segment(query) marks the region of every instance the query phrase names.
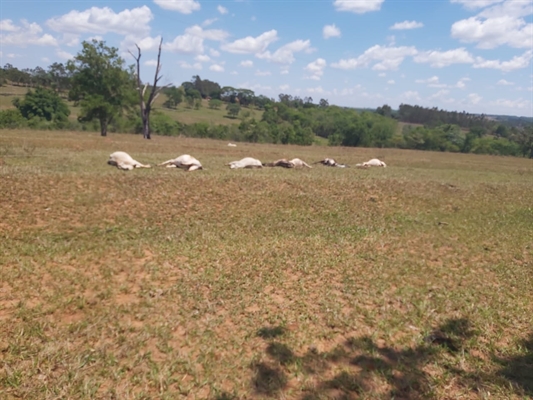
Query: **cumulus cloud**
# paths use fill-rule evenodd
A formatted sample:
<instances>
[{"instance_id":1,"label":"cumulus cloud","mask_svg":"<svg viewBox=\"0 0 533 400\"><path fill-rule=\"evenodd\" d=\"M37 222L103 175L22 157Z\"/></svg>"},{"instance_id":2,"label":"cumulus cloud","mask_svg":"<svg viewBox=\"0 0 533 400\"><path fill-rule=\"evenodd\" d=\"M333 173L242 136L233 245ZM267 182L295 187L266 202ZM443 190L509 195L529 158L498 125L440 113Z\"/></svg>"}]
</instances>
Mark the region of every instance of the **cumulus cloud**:
<instances>
[{"instance_id":1,"label":"cumulus cloud","mask_svg":"<svg viewBox=\"0 0 533 400\"><path fill-rule=\"evenodd\" d=\"M253 61L249 60L244 60L246 61L243 61L239 64L243 67L250 68L248 67L253 67Z\"/></svg>"},{"instance_id":2,"label":"cumulus cloud","mask_svg":"<svg viewBox=\"0 0 533 400\"><path fill-rule=\"evenodd\" d=\"M514 100L504 99L498 99L489 103L491 105L495 106L499 108L507 108L513 110L520 109L529 111L530 115L533 108L533 104L530 100L526 100L522 98L519 98Z\"/></svg>"},{"instance_id":3,"label":"cumulus cloud","mask_svg":"<svg viewBox=\"0 0 533 400\"><path fill-rule=\"evenodd\" d=\"M394 80L391 80L387 81L387 84L392 85L396 84L395 83L395 81Z\"/></svg>"},{"instance_id":4,"label":"cumulus cloud","mask_svg":"<svg viewBox=\"0 0 533 400\"><path fill-rule=\"evenodd\" d=\"M110 32L125 35L133 35L137 37L147 34L150 30L149 23L154 17L151 11L147 6L143 6L132 9L126 9L118 13L116 13L108 7L99 8L95 7L82 11L73 10L68 13L61 16L49 19L46 23L50 29L58 32L78 34L83 33L90 33L105 34Z\"/></svg>"},{"instance_id":5,"label":"cumulus cloud","mask_svg":"<svg viewBox=\"0 0 533 400\"><path fill-rule=\"evenodd\" d=\"M217 9L219 12L219 13L223 15L228 13L228 11L226 7L219 5L218 5Z\"/></svg>"},{"instance_id":6,"label":"cumulus cloud","mask_svg":"<svg viewBox=\"0 0 533 400\"><path fill-rule=\"evenodd\" d=\"M420 101L421 99L419 93L416 91L407 91L400 95L400 97L406 100L413 100Z\"/></svg>"},{"instance_id":7,"label":"cumulus cloud","mask_svg":"<svg viewBox=\"0 0 533 400\"><path fill-rule=\"evenodd\" d=\"M463 48L460 48L452 50L444 51L444 52L435 50L431 51L422 52L418 54L413 58L416 63L429 63L431 67L441 68L447 66L454 64L467 63L473 63L474 59L472 55L467 51Z\"/></svg>"},{"instance_id":8,"label":"cumulus cloud","mask_svg":"<svg viewBox=\"0 0 533 400\"><path fill-rule=\"evenodd\" d=\"M255 73L256 76L270 76L271 74L271 72L269 71L265 71L257 70Z\"/></svg>"},{"instance_id":9,"label":"cumulus cloud","mask_svg":"<svg viewBox=\"0 0 533 400\"><path fill-rule=\"evenodd\" d=\"M261 59L265 59L272 62L283 64L292 64L295 60L294 53L305 51L306 52L312 52L313 50L310 46L310 40L297 40L280 47L279 49L272 53L268 51L256 54L257 57Z\"/></svg>"},{"instance_id":10,"label":"cumulus cloud","mask_svg":"<svg viewBox=\"0 0 533 400\"><path fill-rule=\"evenodd\" d=\"M346 59L341 59L339 62L331 64L332 67L346 70L367 67L373 63L372 70L395 70L404 60L408 56L413 56L417 54L417 50L413 47L395 47L375 45L364 52L363 54L356 58Z\"/></svg>"},{"instance_id":11,"label":"cumulus cloud","mask_svg":"<svg viewBox=\"0 0 533 400\"><path fill-rule=\"evenodd\" d=\"M195 60L199 62L207 62L211 60L211 59L208 55L202 54L195 56Z\"/></svg>"},{"instance_id":12,"label":"cumulus cloud","mask_svg":"<svg viewBox=\"0 0 533 400\"><path fill-rule=\"evenodd\" d=\"M213 49L209 49L209 52L212 57L218 57L220 56L220 52L216 51L218 50Z\"/></svg>"},{"instance_id":13,"label":"cumulus cloud","mask_svg":"<svg viewBox=\"0 0 533 400\"><path fill-rule=\"evenodd\" d=\"M419 28L423 27L424 25L423 23L414 21L407 21L407 20L402 22L396 23L389 28L392 30L407 30Z\"/></svg>"},{"instance_id":14,"label":"cumulus cloud","mask_svg":"<svg viewBox=\"0 0 533 400\"><path fill-rule=\"evenodd\" d=\"M204 40L221 41L225 40L229 34L225 30L209 29L207 30L198 25L194 25L194 26L186 28L184 35L177 36L172 42L163 45L164 49L175 52L189 54L204 54Z\"/></svg>"},{"instance_id":15,"label":"cumulus cloud","mask_svg":"<svg viewBox=\"0 0 533 400\"><path fill-rule=\"evenodd\" d=\"M72 54L67 52L60 49L57 49L55 53L61 59L66 60L70 60L74 58L74 54L73 56Z\"/></svg>"},{"instance_id":16,"label":"cumulus cloud","mask_svg":"<svg viewBox=\"0 0 533 400\"><path fill-rule=\"evenodd\" d=\"M190 14L194 11L200 10L201 7L199 2L192 0L154 0L154 3L160 6L161 8L174 11L177 11L183 14Z\"/></svg>"},{"instance_id":17,"label":"cumulus cloud","mask_svg":"<svg viewBox=\"0 0 533 400\"><path fill-rule=\"evenodd\" d=\"M470 9L482 8L493 4L502 2L504 0L451 0L451 3L457 3L462 4L465 8Z\"/></svg>"},{"instance_id":18,"label":"cumulus cloud","mask_svg":"<svg viewBox=\"0 0 533 400\"><path fill-rule=\"evenodd\" d=\"M379 11L384 0L335 0L333 4L337 11L344 11L356 13L361 14L372 11Z\"/></svg>"},{"instance_id":19,"label":"cumulus cloud","mask_svg":"<svg viewBox=\"0 0 533 400\"><path fill-rule=\"evenodd\" d=\"M230 43L225 44L221 46L222 50L232 53L239 54L251 54L260 53L264 52L269 45L278 39L277 32L276 30L271 30L262 34L257 37L248 36Z\"/></svg>"},{"instance_id":20,"label":"cumulus cloud","mask_svg":"<svg viewBox=\"0 0 533 400\"><path fill-rule=\"evenodd\" d=\"M203 39L211 40L216 41L222 41L226 39L229 35L229 33L223 30L215 29L211 29L205 30L198 25L194 25L194 26L186 28L185 33L188 34L199 37Z\"/></svg>"},{"instance_id":21,"label":"cumulus cloud","mask_svg":"<svg viewBox=\"0 0 533 400\"><path fill-rule=\"evenodd\" d=\"M25 20L21 20L21 27L7 25L11 33L5 34L4 33L0 34L0 40L3 45L10 45L24 47L29 45L50 46L58 46L57 39L49 34L42 34L43 30L38 23L30 23Z\"/></svg>"},{"instance_id":22,"label":"cumulus cloud","mask_svg":"<svg viewBox=\"0 0 533 400\"><path fill-rule=\"evenodd\" d=\"M224 67L222 65L218 64L214 64L209 67L209 68L211 71L218 72L224 72Z\"/></svg>"},{"instance_id":23,"label":"cumulus cloud","mask_svg":"<svg viewBox=\"0 0 533 400\"><path fill-rule=\"evenodd\" d=\"M133 35L127 35L121 43L120 47L127 49L136 49L135 45L139 46L142 51L156 50L160 44L161 38L160 36L154 37L147 36L141 39ZM96 40L101 40L100 38Z\"/></svg>"},{"instance_id":24,"label":"cumulus cloud","mask_svg":"<svg viewBox=\"0 0 533 400\"><path fill-rule=\"evenodd\" d=\"M512 82L510 82L504 79L502 79L497 82L497 85L510 86L515 84Z\"/></svg>"},{"instance_id":25,"label":"cumulus cloud","mask_svg":"<svg viewBox=\"0 0 533 400\"><path fill-rule=\"evenodd\" d=\"M482 99L483 98L479 95L475 93L472 93L467 96L466 102L473 105L478 104Z\"/></svg>"},{"instance_id":26,"label":"cumulus cloud","mask_svg":"<svg viewBox=\"0 0 533 400\"><path fill-rule=\"evenodd\" d=\"M157 66L157 60L153 59L149 60L148 60L144 62L144 65L149 66L153 66L153 67Z\"/></svg>"},{"instance_id":27,"label":"cumulus cloud","mask_svg":"<svg viewBox=\"0 0 533 400\"><path fill-rule=\"evenodd\" d=\"M218 18L210 18L212 19L208 19L203 22L202 21L202 26L205 27L212 25L212 24L218 20Z\"/></svg>"},{"instance_id":28,"label":"cumulus cloud","mask_svg":"<svg viewBox=\"0 0 533 400\"><path fill-rule=\"evenodd\" d=\"M334 37L341 37L341 33L340 29L335 26L335 24L331 24L333 25L325 25L323 28L323 35L324 39L328 39Z\"/></svg>"},{"instance_id":29,"label":"cumulus cloud","mask_svg":"<svg viewBox=\"0 0 533 400\"><path fill-rule=\"evenodd\" d=\"M290 87L289 85L285 84L284 85L280 85L279 88L281 90L285 91L289 89Z\"/></svg>"},{"instance_id":30,"label":"cumulus cloud","mask_svg":"<svg viewBox=\"0 0 533 400\"><path fill-rule=\"evenodd\" d=\"M473 17L459 21L453 24L451 28L451 36L454 38L466 43L477 43L477 48L487 49L491 49L502 45L506 45L517 48L531 48L533 45L533 23L526 24L525 19L503 15L503 16L486 19L484 20L479 17Z\"/></svg>"},{"instance_id":31,"label":"cumulus cloud","mask_svg":"<svg viewBox=\"0 0 533 400\"><path fill-rule=\"evenodd\" d=\"M173 41L162 45L164 49L173 52L187 54L204 54L203 38L193 35L189 34L185 34L176 37Z\"/></svg>"},{"instance_id":32,"label":"cumulus cloud","mask_svg":"<svg viewBox=\"0 0 533 400\"><path fill-rule=\"evenodd\" d=\"M0 31L5 31L14 32L19 30L21 28L19 27L14 25L11 19L2 19L4 20L0 20Z\"/></svg>"},{"instance_id":33,"label":"cumulus cloud","mask_svg":"<svg viewBox=\"0 0 533 400\"><path fill-rule=\"evenodd\" d=\"M483 68L496 69L500 70L504 72L509 72L514 70L528 67L533 57L533 50L528 50L520 56L514 56L511 60L502 62L498 59L499 60L486 60L481 57L477 57L473 66L475 68Z\"/></svg>"},{"instance_id":34,"label":"cumulus cloud","mask_svg":"<svg viewBox=\"0 0 533 400\"><path fill-rule=\"evenodd\" d=\"M186 69L195 69L200 70L202 69L202 65L203 64L199 63L190 64L184 61L178 61L178 64L181 68Z\"/></svg>"},{"instance_id":35,"label":"cumulus cloud","mask_svg":"<svg viewBox=\"0 0 533 400\"><path fill-rule=\"evenodd\" d=\"M309 79L314 80L320 80L324 72L324 69L327 65L326 61L323 58L319 58L314 61L308 64L305 68L305 70L310 74L305 78Z\"/></svg>"}]
</instances>

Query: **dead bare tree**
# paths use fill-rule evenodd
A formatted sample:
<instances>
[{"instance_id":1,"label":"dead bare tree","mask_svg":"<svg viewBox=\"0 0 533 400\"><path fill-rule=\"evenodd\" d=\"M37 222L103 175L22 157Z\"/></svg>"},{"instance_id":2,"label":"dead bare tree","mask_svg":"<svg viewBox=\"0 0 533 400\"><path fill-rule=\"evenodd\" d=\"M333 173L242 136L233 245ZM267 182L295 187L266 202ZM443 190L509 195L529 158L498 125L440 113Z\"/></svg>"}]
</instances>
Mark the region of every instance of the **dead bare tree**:
<instances>
[{"instance_id":1,"label":"dead bare tree","mask_svg":"<svg viewBox=\"0 0 533 400\"><path fill-rule=\"evenodd\" d=\"M130 50L129 52L136 61L137 67L137 89L139 93L140 103L140 108L143 127L143 137L146 139L151 139L150 124L150 114L154 101L159 95L162 89L169 85L159 86L158 88L158 83L162 77L160 74L161 68L160 60L163 37L161 39L158 50L157 64L155 72L153 84L148 97L145 102L145 93L148 86L148 82L143 88L140 76L140 68L141 50L137 44L136 45L138 52L136 57Z\"/></svg>"}]
</instances>

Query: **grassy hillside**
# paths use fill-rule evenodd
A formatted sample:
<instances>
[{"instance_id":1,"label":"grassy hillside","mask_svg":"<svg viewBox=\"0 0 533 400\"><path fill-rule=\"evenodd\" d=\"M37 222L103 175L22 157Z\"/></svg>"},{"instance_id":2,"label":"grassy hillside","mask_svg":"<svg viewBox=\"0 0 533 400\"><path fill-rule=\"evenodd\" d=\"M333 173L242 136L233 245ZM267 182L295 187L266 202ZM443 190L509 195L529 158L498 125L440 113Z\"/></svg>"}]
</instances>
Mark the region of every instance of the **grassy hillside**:
<instances>
[{"instance_id":1,"label":"grassy hillside","mask_svg":"<svg viewBox=\"0 0 533 400\"><path fill-rule=\"evenodd\" d=\"M297 399L523 399L533 397L533 207L533 160L526 159L382 149L305 147L240 143L234 148L221 141L156 136L149 142L137 136L115 134L103 139L93 132L0 131L0 355L0 398L48 399L65 398L249 399L254 398ZM224 164L250 155L266 162L282 157L299 157L311 163L329 155L348 165L379 156L389 167L369 169L340 168L231 170ZM155 168L124 172L105 164L109 153L124 149L141 162L155 164L185 153L196 156L207 169L190 173L175 169Z\"/></svg>"},{"instance_id":2,"label":"grassy hillside","mask_svg":"<svg viewBox=\"0 0 533 400\"><path fill-rule=\"evenodd\" d=\"M167 97L163 94L157 98L155 103L156 107L155 109L160 111L177 121L186 124L192 124L198 122L205 122L216 125L220 125L240 124L240 119L227 118L227 113L224 106L218 110L213 110L208 107L208 101L203 100L202 107L198 110L187 108L184 102L175 109L167 109L161 105L166 101ZM0 86L0 110L3 109L13 108L12 101L15 97L23 97L29 88L8 85L6 86ZM262 111L253 109L242 108L241 113L248 111L255 119L260 120L262 115ZM69 106L71 110L70 118L75 121L78 115L79 109L69 102Z\"/></svg>"}]
</instances>

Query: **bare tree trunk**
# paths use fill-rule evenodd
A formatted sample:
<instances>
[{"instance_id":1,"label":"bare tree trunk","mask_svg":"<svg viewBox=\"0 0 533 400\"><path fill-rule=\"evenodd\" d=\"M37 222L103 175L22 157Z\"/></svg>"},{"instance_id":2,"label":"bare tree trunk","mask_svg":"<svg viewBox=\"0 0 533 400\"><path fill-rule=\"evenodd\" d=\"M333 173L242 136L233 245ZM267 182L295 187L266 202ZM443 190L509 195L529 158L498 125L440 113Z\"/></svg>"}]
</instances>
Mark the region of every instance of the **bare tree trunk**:
<instances>
[{"instance_id":1,"label":"bare tree trunk","mask_svg":"<svg viewBox=\"0 0 533 400\"><path fill-rule=\"evenodd\" d=\"M108 126L107 119L105 118L101 118L103 119L100 119L101 132L101 136L107 136L107 124Z\"/></svg>"},{"instance_id":2,"label":"bare tree trunk","mask_svg":"<svg viewBox=\"0 0 533 400\"><path fill-rule=\"evenodd\" d=\"M161 38L158 51L157 64L154 77L154 81L150 91L150 93L146 102L144 98L147 87L147 84L142 87L140 75L140 67L141 51L138 45L136 45L138 52L137 56L130 52L136 61L137 67L137 89L139 93L140 103L140 111L143 127L143 137L146 139L151 139L151 134L149 120L150 122L150 113L154 102L160 92L165 86L157 87L158 82L162 77L160 74L161 67L160 60L163 38Z\"/></svg>"}]
</instances>

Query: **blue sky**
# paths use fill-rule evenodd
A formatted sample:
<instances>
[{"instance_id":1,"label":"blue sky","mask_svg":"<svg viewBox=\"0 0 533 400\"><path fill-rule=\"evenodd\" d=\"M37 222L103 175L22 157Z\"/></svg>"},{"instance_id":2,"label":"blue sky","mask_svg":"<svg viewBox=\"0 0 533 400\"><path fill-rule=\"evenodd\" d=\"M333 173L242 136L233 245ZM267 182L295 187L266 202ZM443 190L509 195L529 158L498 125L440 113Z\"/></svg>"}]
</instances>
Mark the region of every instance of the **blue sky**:
<instances>
[{"instance_id":1,"label":"blue sky","mask_svg":"<svg viewBox=\"0 0 533 400\"><path fill-rule=\"evenodd\" d=\"M118 47L128 63L134 63L127 50L135 51L135 43L142 48L142 80L152 80L158 42L163 37L162 65L163 83L178 85L195 75L229 86L251 89L260 94L275 98L281 93L302 97L311 96L316 104L322 98L341 106L374 108L387 103L395 109L402 103L477 113L533 116L533 0L356 0L302 1L248 0L230 1L206 0L86 1L2 0L0 4L0 56L2 65L9 63L19 68L46 67L54 62L65 62L80 50L82 41L94 38L105 40L108 45Z\"/></svg>"}]
</instances>

